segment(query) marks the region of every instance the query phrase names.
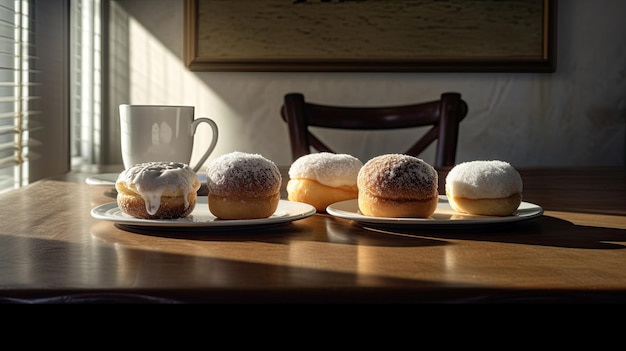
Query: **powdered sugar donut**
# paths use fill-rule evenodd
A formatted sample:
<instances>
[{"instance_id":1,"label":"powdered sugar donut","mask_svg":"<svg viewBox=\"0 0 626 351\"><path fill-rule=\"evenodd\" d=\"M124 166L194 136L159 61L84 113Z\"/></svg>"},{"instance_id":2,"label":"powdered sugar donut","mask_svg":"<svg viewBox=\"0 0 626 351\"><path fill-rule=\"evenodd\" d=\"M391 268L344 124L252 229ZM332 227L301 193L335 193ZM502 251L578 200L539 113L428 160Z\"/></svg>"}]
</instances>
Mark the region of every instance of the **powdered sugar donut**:
<instances>
[{"instance_id":1,"label":"powdered sugar donut","mask_svg":"<svg viewBox=\"0 0 626 351\"><path fill-rule=\"evenodd\" d=\"M438 173L431 165L416 157L402 154L385 154L371 159L362 167L358 175L358 200L359 210L365 215L380 217L412 217L425 218L430 216L435 212L438 202Z\"/></svg>"},{"instance_id":2,"label":"powdered sugar donut","mask_svg":"<svg viewBox=\"0 0 626 351\"><path fill-rule=\"evenodd\" d=\"M172 162L150 162L135 165L123 171L119 174L115 184L118 206L122 212L137 218L148 219L169 219L185 217L191 213L195 207L197 196L197 191L200 187L200 181L197 175L187 164Z\"/></svg>"},{"instance_id":3,"label":"powdered sugar donut","mask_svg":"<svg viewBox=\"0 0 626 351\"><path fill-rule=\"evenodd\" d=\"M513 214L519 206L522 199L523 183L519 172L507 162L498 160L479 160L461 163L452 168L446 178L446 194L451 207L456 211L465 213L481 215L504 216Z\"/></svg>"},{"instance_id":4,"label":"powdered sugar donut","mask_svg":"<svg viewBox=\"0 0 626 351\"><path fill-rule=\"evenodd\" d=\"M270 160L261 155L236 151L222 155L208 163L207 170L208 205L211 213L221 219L249 219L266 218L270 216L276 211L280 198L280 189L282 178L278 167Z\"/></svg>"},{"instance_id":5,"label":"powdered sugar donut","mask_svg":"<svg viewBox=\"0 0 626 351\"><path fill-rule=\"evenodd\" d=\"M290 179L287 184L288 200L308 203L315 207L318 212L324 212L329 205L339 201L358 198L357 177L358 173L363 164L360 160L353 156L346 154L339 154L323 152L304 155L292 163L289 170Z\"/></svg>"}]
</instances>

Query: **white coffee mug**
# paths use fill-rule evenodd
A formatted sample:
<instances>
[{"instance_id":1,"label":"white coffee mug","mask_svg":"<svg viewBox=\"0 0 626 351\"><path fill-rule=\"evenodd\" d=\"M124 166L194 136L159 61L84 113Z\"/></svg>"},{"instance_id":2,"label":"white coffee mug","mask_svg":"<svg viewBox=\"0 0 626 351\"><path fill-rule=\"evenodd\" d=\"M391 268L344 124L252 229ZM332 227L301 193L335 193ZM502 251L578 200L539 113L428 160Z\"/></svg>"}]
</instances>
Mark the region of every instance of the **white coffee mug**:
<instances>
[{"instance_id":1,"label":"white coffee mug","mask_svg":"<svg viewBox=\"0 0 626 351\"><path fill-rule=\"evenodd\" d=\"M119 110L121 137L121 149L122 157L125 168L129 168L136 164L148 162L180 162L189 164L191 160L195 136L197 128L202 122L210 125L212 129L211 141L210 145L197 163L192 169L197 172L213 151L218 139L218 128L214 121L207 117L194 118L194 106L154 105L142 105L120 104Z\"/></svg>"}]
</instances>

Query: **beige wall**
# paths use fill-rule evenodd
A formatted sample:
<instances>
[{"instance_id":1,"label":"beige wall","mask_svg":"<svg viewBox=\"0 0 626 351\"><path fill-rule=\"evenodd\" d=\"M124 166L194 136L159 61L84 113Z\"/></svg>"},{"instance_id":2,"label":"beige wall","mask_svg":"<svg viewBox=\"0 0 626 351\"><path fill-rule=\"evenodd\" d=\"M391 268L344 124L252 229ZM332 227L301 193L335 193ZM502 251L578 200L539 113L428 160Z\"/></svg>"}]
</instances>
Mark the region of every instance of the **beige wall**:
<instances>
[{"instance_id":1,"label":"beige wall","mask_svg":"<svg viewBox=\"0 0 626 351\"><path fill-rule=\"evenodd\" d=\"M352 105L408 103L437 98L442 91L461 92L471 108L461 130L457 162L478 159L504 159L516 166L624 166L626 157L626 24L623 20L626 2L619 0L568 0L559 2L557 72L552 74L462 73L236 73L192 72L186 69L183 60L183 0L115 0L111 10L113 42L112 46L111 106L121 103L152 104L186 104L196 106L197 115L212 117L220 126L220 140L212 157L235 150L259 153L282 165L291 164L287 128L278 114L283 95L296 90L305 93L311 101ZM351 153L364 161L377 154L399 151L411 141L411 133L403 132L386 139L375 133L368 133L364 142L345 134L332 136L340 152ZM432 151L422 157L431 162ZM113 149L120 143L111 139ZM120 163L121 157L110 162Z\"/></svg>"}]
</instances>

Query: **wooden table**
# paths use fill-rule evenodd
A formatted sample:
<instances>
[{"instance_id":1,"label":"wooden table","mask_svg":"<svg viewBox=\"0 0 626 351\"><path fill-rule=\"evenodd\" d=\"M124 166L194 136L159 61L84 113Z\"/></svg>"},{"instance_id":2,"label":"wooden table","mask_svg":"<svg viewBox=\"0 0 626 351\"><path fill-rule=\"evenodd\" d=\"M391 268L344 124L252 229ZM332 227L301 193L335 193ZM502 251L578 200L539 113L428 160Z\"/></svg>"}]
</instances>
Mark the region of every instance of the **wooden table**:
<instances>
[{"instance_id":1,"label":"wooden table","mask_svg":"<svg viewBox=\"0 0 626 351\"><path fill-rule=\"evenodd\" d=\"M91 218L90 211L94 206L113 201L110 186L87 185L84 180L90 173L73 173L49 179L0 195L0 302L57 303L137 302L160 303L208 302L213 303L267 302L286 303L298 302L465 303L519 303L574 302L597 303L626 302L626 168L548 168L520 170L524 181L524 201L540 204L545 209L544 216L526 221L501 225L442 228L406 228L386 230L366 229L351 221L320 213L288 224L257 230L195 232L182 230L123 230L110 222Z\"/></svg>"}]
</instances>

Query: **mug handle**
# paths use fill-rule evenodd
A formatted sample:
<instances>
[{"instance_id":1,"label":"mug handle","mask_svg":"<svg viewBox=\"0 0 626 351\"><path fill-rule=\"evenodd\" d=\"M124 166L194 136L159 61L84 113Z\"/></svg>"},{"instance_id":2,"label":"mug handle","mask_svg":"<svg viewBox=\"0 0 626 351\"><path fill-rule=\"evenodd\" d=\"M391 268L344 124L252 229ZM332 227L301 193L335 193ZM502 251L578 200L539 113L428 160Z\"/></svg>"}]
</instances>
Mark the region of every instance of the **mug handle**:
<instances>
[{"instance_id":1,"label":"mug handle","mask_svg":"<svg viewBox=\"0 0 626 351\"><path fill-rule=\"evenodd\" d=\"M212 134L211 143L207 150L198 162L193 168L194 172L198 172L200 168L203 164L208 158L215 148L217 143L218 137L218 128L215 122L211 119L204 117L200 118L196 118L192 123L191 127L192 131L192 135L195 135L197 127L202 123L207 123L211 126L212 130Z\"/></svg>"}]
</instances>

